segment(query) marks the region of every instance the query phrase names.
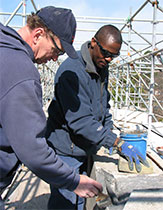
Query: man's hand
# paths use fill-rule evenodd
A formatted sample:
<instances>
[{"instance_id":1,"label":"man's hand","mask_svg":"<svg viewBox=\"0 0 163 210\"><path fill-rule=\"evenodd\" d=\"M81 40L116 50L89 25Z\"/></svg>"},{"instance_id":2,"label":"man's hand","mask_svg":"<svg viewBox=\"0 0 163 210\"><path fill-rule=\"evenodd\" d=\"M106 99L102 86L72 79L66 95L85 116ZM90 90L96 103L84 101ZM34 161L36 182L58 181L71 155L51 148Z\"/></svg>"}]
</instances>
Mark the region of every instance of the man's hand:
<instances>
[{"instance_id":1,"label":"man's hand","mask_svg":"<svg viewBox=\"0 0 163 210\"><path fill-rule=\"evenodd\" d=\"M124 156L128 161L129 169L132 171L134 169L133 164L133 160L135 163L135 165L137 172L140 172L142 168L140 162L147 167L149 167L149 165L147 161L140 152L139 152L137 148L133 146L121 139L119 139L119 140L116 145L117 146L111 147L109 151L111 155L112 152L112 154L117 152L118 153L120 154L118 155Z\"/></svg>"},{"instance_id":2,"label":"man's hand","mask_svg":"<svg viewBox=\"0 0 163 210\"><path fill-rule=\"evenodd\" d=\"M75 193L81 197L90 198L95 196L99 194L100 191L101 193L103 189L101 184L98 182L92 179L85 175L80 175L80 181L77 187L74 191Z\"/></svg>"}]
</instances>

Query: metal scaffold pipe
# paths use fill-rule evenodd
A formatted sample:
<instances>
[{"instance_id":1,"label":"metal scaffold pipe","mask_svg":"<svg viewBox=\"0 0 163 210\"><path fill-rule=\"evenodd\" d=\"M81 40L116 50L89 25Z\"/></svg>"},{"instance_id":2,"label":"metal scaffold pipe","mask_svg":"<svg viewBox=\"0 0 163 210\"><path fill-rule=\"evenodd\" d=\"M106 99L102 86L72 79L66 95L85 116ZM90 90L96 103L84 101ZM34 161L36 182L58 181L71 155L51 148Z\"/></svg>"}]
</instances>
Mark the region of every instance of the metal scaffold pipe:
<instances>
[{"instance_id":1,"label":"metal scaffold pipe","mask_svg":"<svg viewBox=\"0 0 163 210\"><path fill-rule=\"evenodd\" d=\"M159 1L157 0L148 0L148 3L149 1L152 5L156 3L157 5L157 9L159 9L162 13L163 11L163 7L162 9L159 5Z\"/></svg>"},{"instance_id":2,"label":"metal scaffold pipe","mask_svg":"<svg viewBox=\"0 0 163 210\"><path fill-rule=\"evenodd\" d=\"M121 32L128 24L128 22L132 21L137 14L146 6L147 3L148 5L148 1L149 0L145 1L143 5L131 16L133 17L130 17L126 24L121 28Z\"/></svg>"},{"instance_id":3,"label":"metal scaffold pipe","mask_svg":"<svg viewBox=\"0 0 163 210\"><path fill-rule=\"evenodd\" d=\"M7 26L12 19L15 15L19 9L23 4L23 1L21 1L17 7L11 15L4 25Z\"/></svg>"},{"instance_id":4,"label":"metal scaffold pipe","mask_svg":"<svg viewBox=\"0 0 163 210\"><path fill-rule=\"evenodd\" d=\"M26 0L23 0L23 26L25 26L26 22Z\"/></svg>"},{"instance_id":5,"label":"metal scaffold pipe","mask_svg":"<svg viewBox=\"0 0 163 210\"><path fill-rule=\"evenodd\" d=\"M153 103L154 87L154 76L155 60L155 56L153 55L151 55L151 78L150 83L149 100L149 106L148 123L148 146L154 147L153 146L152 139L149 139L149 138L151 135L151 128L153 116ZM156 0L153 4L153 27L152 44L152 50L154 51L156 48L156 26L157 22L156 21L156 16L158 3Z\"/></svg>"},{"instance_id":6,"label":"metal scaffold pipe","mask_svg":"<svg viewBox=\"0 0 163 210\"><path fill-rule=\"evenodd\" d=\"M36 12L37 10L37 8L33 0L31 0L31 2L35 10Z\"/></svg>"}]
</instances>

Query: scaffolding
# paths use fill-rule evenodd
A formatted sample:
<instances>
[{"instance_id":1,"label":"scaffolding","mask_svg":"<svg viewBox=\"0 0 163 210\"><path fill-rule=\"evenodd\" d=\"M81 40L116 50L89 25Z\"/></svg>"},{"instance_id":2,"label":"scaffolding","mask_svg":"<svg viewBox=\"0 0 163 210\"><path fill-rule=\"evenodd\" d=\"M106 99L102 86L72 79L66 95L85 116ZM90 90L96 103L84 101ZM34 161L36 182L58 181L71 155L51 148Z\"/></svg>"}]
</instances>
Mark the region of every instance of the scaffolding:
<instances>
[{"instance_id":1,"label":"scaffolding","mask_svg":"<svg viewBox=\"0 0 163 210\"><path fill-rule=\"evenodd\" d=\"M109 67L109 89L113 103L114 111L114 120L118 120L117 111L123 108L127 110L130 109L148 113L148 131L150 135L152 122L163 121L163 96L163 87L161 83L156 83L155 76L163 79L163 65L159 62L158 57L163 50L163 26L163 10L160 4L161 1L146 0L139 8L137 11L132 14L132 10L127 18L97 17L76 16L77 24L77 30L74 45L76 50L80 49L81 44L92 38L97 30L104 24L112 24L118 27L121 31L123 39L123 45L121 50L121 54L119 57L112 61ZM64 54L57 63L49 62L47 64L38 66L41 76L43 91L43 101L45 105L49 100L53 98L54 85L54 77L58 67L66 57ZM26 0L22 0L12 13L4 12L0 12L0 16L2 21L2 16L5 17L3 24L8 25L16 29L25 25L26 17L28 14L26 11L27 4ZM141 18L141 14L145 9L146 7L150 8L151 18ZM12 21L15 16L22 17L22 25L13 25ZM33 0L29 2L33 7L34 11L38 10ZM21 9L22 7L22 12L17 12ZM158 13L159 15L162 18L158 18Z\"/></svg>"},{"instance_id":2,"label":"scaffolding","mask_svg":"<svg viewBox=\"0 0 163 210\"><path fill-rule=\"evenodd\" d=\"M117 113L118 109L124 108L126 111L130 109L134 111L139 111L148 113L148 138L151 134L152 122L163 121L163 97L161 97L163 92L163 86L161 86L161 80L159 80L159 84L156 83L155 78L156 75L161 78L163 75L163 66L159 63L157 58L163 49L163 39L162 32L160 35L162 36L160 40L156 39L159 35L157 32L157 27L162 28L162 20L159 21L156 17L158 11L163 12L162 8L159 6L159 1L145 1L143 5L131 16L128 18L127 22L121 29L122 34L127 27L128 33L128 39L124 40L124 43L127 47L127 56L125 57L123 56L115 62L110 66L110 70L109 89L111 94L114 101L114 119L118 121L118 117ZM136 17L143 9L147 4L151 4L153 15L152 20L139 20L139 24L145 21L152 25L151 32L139 32L134 29L134 23ZM132 37L137 35L140 39L142 47L138 51L132 43ZM124 123L124 127L127 122L127 115L125 111ZM148 142L149 146L153 146L152 140Z\"/></svg>"}]
</instances>

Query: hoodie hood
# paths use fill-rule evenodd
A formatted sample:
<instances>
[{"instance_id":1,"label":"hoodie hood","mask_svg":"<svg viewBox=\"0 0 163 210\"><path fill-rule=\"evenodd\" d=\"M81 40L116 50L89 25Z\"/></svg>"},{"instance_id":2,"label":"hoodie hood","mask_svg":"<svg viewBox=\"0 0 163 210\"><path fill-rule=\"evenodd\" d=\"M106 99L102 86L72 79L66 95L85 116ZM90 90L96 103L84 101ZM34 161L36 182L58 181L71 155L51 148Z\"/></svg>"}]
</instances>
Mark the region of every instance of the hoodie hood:
<instances>
[{"instance_id":1,"label":"hoodie hood","mask_svg":"<svg viewBox=\"0 0 163 210\"><path fill-rule=\"evenodd\" d=\"M92 60L90 55L89 48L90 41L88 41L84 43L81 47L81 52L84 62L85 60L86 66L86 71L90 73L94 73L97 74L97 72Z\"/></svg>"},{"instance_id":2,"label":"hoodie hood","mask_svg":"<svg viewBox=\"0 0 163 210\"><path fill-rule=\"evenodd\" d=\"M86 65L86 71L89 73L93 73L99 76L100 76L101 80L102 83L104 81L107 76L108 78L108 67L105 69L99 69L99 72L98 70L94 64L91 57L89 50L89 46L91 42L89 41L85 42L81 47L81 54Z\"/></svg>"},{"instance_id":3,"label":"hoodie hood","mask_svg":"<svg viewBox=\"0 0 163 210\"><path fill-rule=\"evenodd\" d=\"M33 52L31 48L21 37L15 30L8 26L7 27L0 23L0 47L2 47L18 50L24 51L31 59L34 63L34 56Z\"/></svg>"}]
</instances>

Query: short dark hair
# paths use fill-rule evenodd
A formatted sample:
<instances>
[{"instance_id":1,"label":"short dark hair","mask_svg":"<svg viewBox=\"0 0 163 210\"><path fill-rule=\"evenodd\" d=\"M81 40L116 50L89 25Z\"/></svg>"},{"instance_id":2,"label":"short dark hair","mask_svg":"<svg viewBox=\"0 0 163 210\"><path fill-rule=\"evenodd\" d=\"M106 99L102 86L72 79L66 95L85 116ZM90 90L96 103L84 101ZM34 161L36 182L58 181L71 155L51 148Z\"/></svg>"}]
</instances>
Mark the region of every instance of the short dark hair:
<instances>
[{"instance_id":1,"label":"short dark hair","mask_svg":"<svg viewBox=\"0 0 163 210\"><path fill-rule=\"evenodd\" d=\"M113 37L115 42L122 44L122 36L120 30L116 27L112 25L106 25L102 26L97 32L96 31L95 38L98 40L102 42L106 41L111 35Z\"/></svg>"}]
</instances>

